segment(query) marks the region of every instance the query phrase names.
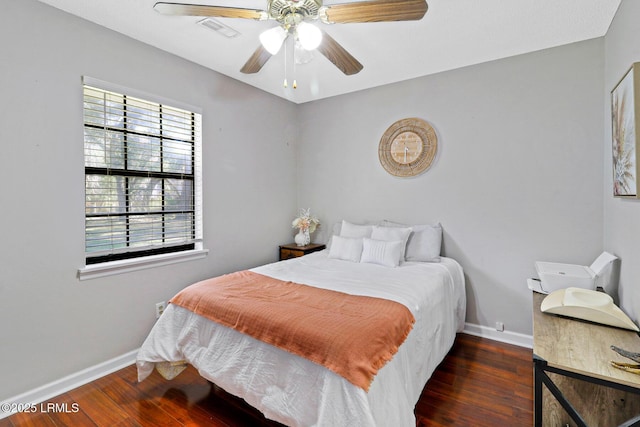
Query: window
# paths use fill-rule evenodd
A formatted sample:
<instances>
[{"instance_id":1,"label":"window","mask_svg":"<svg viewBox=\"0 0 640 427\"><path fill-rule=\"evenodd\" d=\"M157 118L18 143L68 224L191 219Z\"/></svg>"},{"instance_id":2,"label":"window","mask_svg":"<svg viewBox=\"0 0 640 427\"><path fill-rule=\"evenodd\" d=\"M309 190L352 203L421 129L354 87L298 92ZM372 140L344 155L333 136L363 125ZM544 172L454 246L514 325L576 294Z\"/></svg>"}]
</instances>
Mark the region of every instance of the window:
<instances>
[{"instance_id":1,"label":"window","mask_svg":"<svg viewBox=\"0 0 640 427\"><path fill-rule=\"evenodd\" d=\"M85 252L87 265L195 249L201 238L200 165L201 115L195 112L88 85L85 78L84 93L85 221Z\"/></svg>"}]
</instances>

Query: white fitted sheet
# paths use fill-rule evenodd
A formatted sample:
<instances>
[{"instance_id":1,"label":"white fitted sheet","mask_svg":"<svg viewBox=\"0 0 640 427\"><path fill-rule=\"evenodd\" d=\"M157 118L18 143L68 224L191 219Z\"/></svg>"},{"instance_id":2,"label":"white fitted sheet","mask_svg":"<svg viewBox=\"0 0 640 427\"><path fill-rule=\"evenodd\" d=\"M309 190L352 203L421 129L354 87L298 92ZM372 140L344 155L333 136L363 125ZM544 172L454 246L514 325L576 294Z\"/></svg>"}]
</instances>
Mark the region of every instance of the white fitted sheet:
<instances>
[{"instance_id":1,"label":"white fitted sheet","mask_svg":"<svg viewBox=\"0 0 640 427\"><path fill-rule=\"evenodd\" d=\"M463 329L466 306L463 270L455 260L443 257L440 263L407 262L396 268L327 258L328 251L321 251L298 258L257 267L252 271L279 279L292 281L353 294L385 298L405 305L414 315L416 322L413 329L392 360L380 369L368 393L326 368L201 317L181 307L170 304L155 325L137 355L138 379L143 381L152 371L156 363L186 360L198 370L200 375L233 394L241 397L269 418L290 426L320 426L324 427L355 426L415 426L414 408L427 381L453 344L456 332Z\"/></svg>"}]
</instances>

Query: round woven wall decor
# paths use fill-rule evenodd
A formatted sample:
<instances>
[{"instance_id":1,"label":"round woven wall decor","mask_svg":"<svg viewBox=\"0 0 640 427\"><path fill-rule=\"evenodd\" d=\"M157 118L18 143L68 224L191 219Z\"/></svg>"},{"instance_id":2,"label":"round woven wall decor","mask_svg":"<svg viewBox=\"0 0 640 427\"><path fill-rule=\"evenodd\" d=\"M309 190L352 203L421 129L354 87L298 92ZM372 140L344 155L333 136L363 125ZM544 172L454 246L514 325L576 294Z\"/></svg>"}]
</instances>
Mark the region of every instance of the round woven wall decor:
<instances>
[{"instance_id":1,"label":"round woven wall decor","mask_svg":"<svg viewBox=\"0 0 640 427\"><path fill-rule=\"evenodd\" d=\"M407 177L419 175L428 169L432 163L437 152L437 138L433 127L427 122L418 118L406 118L393 123L384 133L379 144L379 155L380 163L387 172L397 177Z\"/></svg>"}]
</instances>

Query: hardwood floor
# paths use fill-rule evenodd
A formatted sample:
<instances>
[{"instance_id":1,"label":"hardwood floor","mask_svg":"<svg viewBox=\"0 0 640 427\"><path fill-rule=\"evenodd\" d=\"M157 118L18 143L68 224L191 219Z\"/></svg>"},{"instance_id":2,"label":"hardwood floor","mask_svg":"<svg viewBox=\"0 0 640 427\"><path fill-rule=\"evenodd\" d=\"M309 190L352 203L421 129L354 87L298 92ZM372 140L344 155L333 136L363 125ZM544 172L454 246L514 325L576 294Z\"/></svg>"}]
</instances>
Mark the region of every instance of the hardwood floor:
<instances>
[{"instance_id":1,"label":"hardwood floor","mask_svg":"<svg viewBox=\"0 0 640 427\"><path fill-rule=\"evenodd\" d=\"M166 381L155 372L145 381L138 383L135 367L131 366L38 405L36 413L22 413L0 420L0 427L53 426L197 426L232 427L274 427L282 425L265 419L259 412L200 377L192 367L171 381ZM531 426L533 422L533 370L531 350L459 333L453 348L428 382L415 409L418 427L439 426Z\"/></svg>"},{"instance_id":2,"label":"hardwood floor","mask_svg":"<svg viewBox=\"0 0 640 427\"><path fill-rule=\"evenodd\" d=\"M453 348L434 373L423 391L415 410L418 426L513 426L524 427L533 425L533 373L532 350L463 334L459 334Z\"/></svg>"}]
</instances>

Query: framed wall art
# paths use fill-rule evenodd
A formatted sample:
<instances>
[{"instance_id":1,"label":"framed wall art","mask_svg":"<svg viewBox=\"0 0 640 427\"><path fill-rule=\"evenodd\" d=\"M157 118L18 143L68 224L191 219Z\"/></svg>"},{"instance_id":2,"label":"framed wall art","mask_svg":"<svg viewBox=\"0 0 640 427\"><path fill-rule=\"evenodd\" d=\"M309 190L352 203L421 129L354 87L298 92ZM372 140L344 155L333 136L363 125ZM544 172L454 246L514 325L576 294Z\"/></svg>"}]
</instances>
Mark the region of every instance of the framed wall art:
<instances>
[{"instance_id":1,"label":"framed wall art","mask_svg":"<svg viewBox=\"0 0 640 427\"><path fill-rule=\"evenodd\" d=\"M640 100L640 62L633 64L611 92L612 132L613 178L613 196L618 197L627 197L640 198L638 194L638 181L639 173L637 155L639 147L638 132L640 128L639 113L640 106L637 101Z\"/></svg>"}]
</instances>

